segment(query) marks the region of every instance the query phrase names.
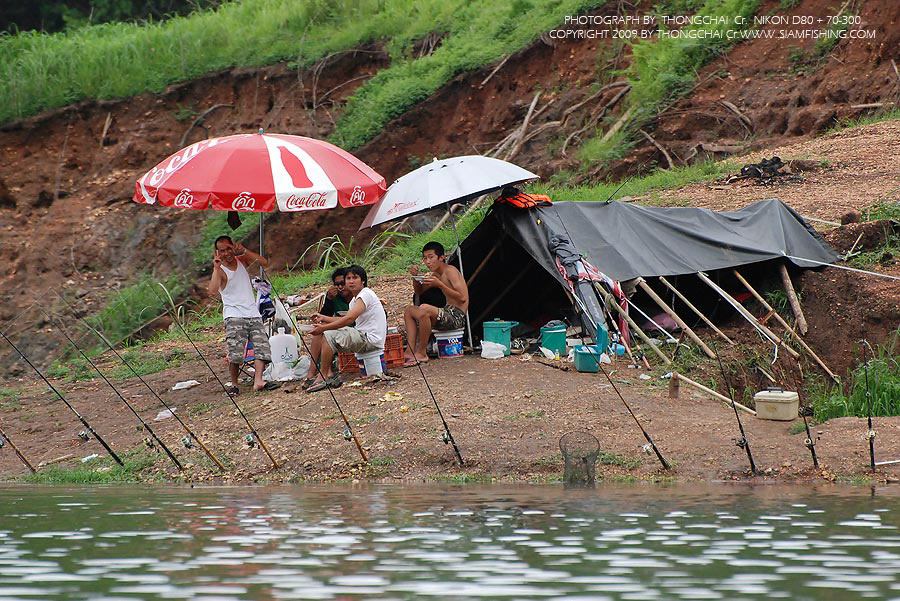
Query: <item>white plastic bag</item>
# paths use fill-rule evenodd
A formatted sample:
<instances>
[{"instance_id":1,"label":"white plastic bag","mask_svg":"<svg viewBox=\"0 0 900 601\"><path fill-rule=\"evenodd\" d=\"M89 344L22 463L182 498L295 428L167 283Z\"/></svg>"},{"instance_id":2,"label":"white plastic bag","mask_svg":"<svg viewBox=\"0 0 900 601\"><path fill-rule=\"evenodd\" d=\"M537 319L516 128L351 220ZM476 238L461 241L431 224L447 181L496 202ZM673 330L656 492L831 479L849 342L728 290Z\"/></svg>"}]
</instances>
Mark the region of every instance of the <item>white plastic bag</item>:
<instances>
[{"instance_id":1,"label":"white plastic bag","mask_svg":"<svg viewBox=\"0 0 900 601\"><path fill-rule=\"evenodd\" d=\"M482 346L481 357L488 359L499 359L504 357L506 348L505 345L489 341L482 341Z\"/></svg>"}]
</instances>

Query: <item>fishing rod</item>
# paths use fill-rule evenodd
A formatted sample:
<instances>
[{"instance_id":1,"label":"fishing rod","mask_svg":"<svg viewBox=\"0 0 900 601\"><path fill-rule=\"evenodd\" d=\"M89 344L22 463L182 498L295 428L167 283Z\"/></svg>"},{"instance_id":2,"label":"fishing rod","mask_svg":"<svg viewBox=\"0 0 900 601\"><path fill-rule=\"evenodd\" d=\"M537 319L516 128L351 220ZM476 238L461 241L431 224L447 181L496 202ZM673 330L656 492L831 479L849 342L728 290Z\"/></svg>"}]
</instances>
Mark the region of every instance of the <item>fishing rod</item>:
<instances>
[{"instance_id":1,"label":"fishing rod","mask_svg":"<svg viewBox=\"0 0 900 601\"><path fill-rule=\"evenodd\" d=\"M3 430L4 429L0 428L0 447L4 446L3 445L3 439L11 446L13 450L22 462L29 468L32 473L36 473L36 470L24 455L13 442Z\"/></svg>"},{"instance_id":2,"label":"fishing rod","mask_svg":"<svg viewBox=\"0 0 900 601\"><path fill-rule=\"evenodd\" d=\"M347 440L353 440L356 445L364 463L368 463L368 458L349 421L336 398L335 394L330 386L326 387L346 427L344 438ZM325 378L320 365L312 360L312 353L303 336L300 336L300 340L305 350L310 356L311 361L315 366L317 374L324 382ZM272 293L277 301L283 305L284 304L274 285L271 280L267 280L271 286ZM300 332L292 315L288 312L288 317L295 332Z\"/></svg>"},{"instance_id":3,"label":"fishing rod","mask_svg":"<svg viewBox=\"0 0 900 601\"><path fill-rule=\"evenodd\" d=\"M91 366L120 399L139 421L141 425L160 446L180 471L184 470L182 465L171 451L128 401L106 376L87 354L81 349L69 335L65 328L60 321L56 319L57 326L68 341ZM52 323L54 320L47 312L42 309L40 310L48 319ZM148 446L152 448L151 440L147 438L146 442Z\"/></svg>"},{"instance_id":4,"label":"fishing rod","mask_svg":"<svg viewBox=\"0 0 900 601\"><path fill-rule=\"evenodd\" d=\"M606 378L622 402L642 433L647 442L647 446L654 452L665 470L671 470L671 467L665 459L646 430L641 423L608 373L595 353L592 351L589 353L595 362L600 371ZM585 341L584 334L582 329L581 339L583 344ZM595 328L599 330L599 326L595 323ZM590 319L590 315L586 313Z\"/></svg>"},{"instance_id":5,"label":"fishing rod","mask_svg":"<svg viewBox=\"0 0 900 601\"><path fill-rule=\"evenodd\" d=\"M725 383L728 389L731 402L739 428L741 438L736 441L736 445L746 451L752 472L755 476L759 474L753 459L749 442L747 438L738 412L734 400L734 393L729 381L715 343L712 343L713 349L720 367L721 372Z\"/></svg>"},{"instance_id":6,"label":"fishing rod","mask_svg":"<svg viewBox=\"0 0 900 601\"><path fill-rule=\"evenodd\" d=\"M415 354L415 350L411 347L407 338L405 332L401 332L404 342L411 352L425 384L436 408L444 429L444 433L442 433L441 440L446 444L451 444L460 465L464 467L464 461L453 436L438 404L422 367L421 362Z\"/></svg>"},{"instance_id":7,"label":"fishing rod","mask_svg":"<svg viewBox=\"0 0 900 601\"><path fill-rule=\"evenodd\" d=\"M77 319L99 337L124 365L128 367L132 374L137 377L140 381L170 413L186 431L189 436L182 439L182 443L188 448L191 446L190 441L195 440L206 454L222 471L227 471L224 466L197 436L190 428L147 382L142 377L128 361L119 353L108 339L100 332L92 326L82 317L78 313L63 296L58 293L56 294L66 305Z\"/></svg>"},{"instance_id":8,"label":"fishing rod","mask_svg":"<svg viewBox=\"0 0 900 601\"><path fill-rule=\"evenodd\" d=\"M44 375L15 345L6 335L1 329L0 335L38 375L49 387L56 395L76 416L87 429L91 433L110 455L120 466L125 467L122 461L99 434L93 429L85 419L68 401Z\"/></svg>"},{"instance_id":9,"label":"fishing rod","mask_svg":"<svg viewBox=\"0 0 900 601\"><path fill-rule=\"evenodd\" d=\"M876 467L874 449L874 442L876 435L872 422L872 409L868 370L868 362L866 352L867 340L861 340L863 351L864 366L866 390L866 396L868 420L868 428L867 437L869 449L870 461L870 465L873 472L876 472Z\"/></svg>"},{"instance_id":10,"label":"fishing rod","mask_svg":"<svg viewBox=\"0 0 900 601\"><path fill-rule=\"evenodd\" d=\"M806 437L804 444L810 451L815 469L819 469L819 465L815 448L816 440L812 437L805 409L802 403L799 402L802 378L802 371L800 361L796 361L796 373L792 372L792 377L798 396L798 402L800 406L800 413L803 419L806 433ZM786 379L784 376L784 371L779 363L779 369L782 375L782 382L786 383Z\"/></svg>"},{"instance_id":11,"label":"fishing rod","mask_svg":"<svg viewBox=\"0 0 900 601\"><path fill-rule=\"evenodd\" d=\"M232 394L219 377L215 370L213 369L187 332L177 317L155 289L154 285L149 287L172 319L178 326L181 332L190 343L198 355L213 375L235 407L250 429L251 433L248 437L248 442L258 441L276 469L280 467L267 446L257 432L247 417L236 402Z\"/></svg>"}]
</instances>

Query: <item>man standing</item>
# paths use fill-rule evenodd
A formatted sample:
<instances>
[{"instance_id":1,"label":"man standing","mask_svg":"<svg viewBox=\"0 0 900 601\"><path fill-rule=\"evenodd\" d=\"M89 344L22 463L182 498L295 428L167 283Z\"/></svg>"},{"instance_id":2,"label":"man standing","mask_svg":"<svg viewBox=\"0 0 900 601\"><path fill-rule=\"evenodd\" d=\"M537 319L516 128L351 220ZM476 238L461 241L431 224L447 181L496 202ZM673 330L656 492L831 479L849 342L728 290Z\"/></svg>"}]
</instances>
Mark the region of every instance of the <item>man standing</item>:
<instances>
[{"instance_id":1,"label":"man standing","mask_svg":"<svg viewBox=\"0 0 900 601\"><path fill-rule=\"evenodd\" d=\"M405 352L404 368L416 365L416 361L427 362L426 348L432 329L447 330L461 329L465 327L466 312L469 305L469 297L466 283L458 269L447 264L444 248L440 243L433 241L425 245L422 252L423 262L431 272L419 277L418 265L410 266L410 272L414 277L413 286L416 296L430 289L437 288L443 293L447 301L446 307L441 308L423 303L418 306L410 305L404 311L404 320L406 328L408 347Z\"/></svg>"},{"instance_id":2,"label":"man standing","mask_svg":"<svg viewBox=\"0 0 900 601\"><path fill-rule=\"evenodd\" d=\"M233 395L239 393L238 380L240 365L244 359L247 340L252 343L254 351L254 390L260 391L278 387L264 382L262 378L265 362L271 362L271 352L246 266L256 261L265 267L268 263L267 259L243 247L240 243L236 243L228 236L220 236L214 243L215 250L212 275L208 289L210 295L219 293L222 299L231 384L229 391Z\"/></svg>"},{"instance_id":3,"label":"man standing","mask_svg":"<svg viewBox=\"0 0 900 601\"><path fill-rule=\"evenodd\" d=\"M307 392L316 392L328 387L337 388L343 383L338 374L334 374L332 367L332 360L336 352L366 353L384 349L387 329L386 316L383 306L377 296L367 285L367 275L364 269L356 264L347 269L345 276L345 286L353 295L349 311L343 316L328 317L317 313L312 316L316 325L310 332L314 341L310 344L312 355L307 380L311 385L307 388ZM316 378L316 363L320 360L319 374Z\"/></svg>"}]
</instances>

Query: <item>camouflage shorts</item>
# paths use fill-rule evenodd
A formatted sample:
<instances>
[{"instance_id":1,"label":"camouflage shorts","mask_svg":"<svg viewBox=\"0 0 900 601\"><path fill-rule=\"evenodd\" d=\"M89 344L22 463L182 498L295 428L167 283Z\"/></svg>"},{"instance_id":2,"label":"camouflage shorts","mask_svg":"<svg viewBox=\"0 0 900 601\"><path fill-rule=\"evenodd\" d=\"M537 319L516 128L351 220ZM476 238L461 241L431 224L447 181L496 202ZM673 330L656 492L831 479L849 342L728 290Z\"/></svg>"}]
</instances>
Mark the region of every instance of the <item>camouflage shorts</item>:
<instances>
[{"instance_id":1,"label":"camouflage shorts","mask_svg":"<svg viewBox=\"0 0 900 601\"><path fill-rule=\"evenodd\" d=\"M245 356L246 343L249 339L253 347L255 358L267 362L271 362L271 353L267 336L266 336L261 318L230 317L225 320L226 343L228 352L228 360L232 363L242 363Z\"/></svg>"},{"instance_id":2,"label":"camouflage shorts","mask_svg":"<svg viewBox=\"0 0 900 601\"><path fill-rule=\"evenodd\" d=\"M448 305L438 310L438 315L434 325L435 329L443 331L460 329L464 328L466 323L465 314L460 308L450 305Z\"/></svg>"},{"instance_id":3,"label":"camouflage shorts","mask_svg":"<svg viewBox=\"0 0 900 601\"><path fill-rule=\"evenodd\" d=\"M326 330L323 334L326 341L335 352L361 353L372 352L381 348L369 342L359 331L349 325L335 330Z\"/></svg>"}]
</instances>

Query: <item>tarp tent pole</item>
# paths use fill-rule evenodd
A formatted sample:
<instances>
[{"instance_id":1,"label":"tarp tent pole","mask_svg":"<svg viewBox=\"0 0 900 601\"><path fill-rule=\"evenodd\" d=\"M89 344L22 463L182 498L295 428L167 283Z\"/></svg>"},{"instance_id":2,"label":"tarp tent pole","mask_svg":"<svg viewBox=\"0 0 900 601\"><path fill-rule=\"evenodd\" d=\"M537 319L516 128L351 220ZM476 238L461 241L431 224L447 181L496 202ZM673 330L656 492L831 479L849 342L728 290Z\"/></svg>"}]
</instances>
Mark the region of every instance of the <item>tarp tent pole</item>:
<instances>
[{"instance_id":1,"label":"tarp tent pole","mask_svg":"<svg viewBox=\"0 0 900 601\"><path fill-rule=\"evenodd\" d=\"M734 345L734 342L722 332L719 328L698 309L679 291L667 280L662 276L658 276L658 279L666 286L687 306L730 345Z\"/></svg>"},{"instance_id":2,"label":"tarp tent pole","mask_svg":"<svg viewBox=\"0 0 900 601\"><path fill-rule=\"evenodd\" d=\"M643 278L639 278L638 285L649 296L671 317L694 342L698 344L705 354L711 358L715 358L714 354L708 347L694 332L677 314L674 310L667 305L652 289Z\"/></svg>"},{"instance_id":3,"label":"tarp tent pole","mask_svg":"<svg viewBox=\"0 0 900 601\"><path fill-rule=\"evenodd\" d=\"M649 339L646 335L637 325L634 321L614 300L610 301L611 294L605 290L599 283L595 288L600 291L604 298L604 303L607 307L611 304L626 320L630 326L646 344L650 346L651 350L667 365L673 363L661 350L651 343Z\"/></svg>"},{"instance_id":4,"label":"tarp tent pole","mask_svg":"<svg viewBox=\"0 0 900 601\"><path fill-rule=\"evenodd\" d=\"M716 284L705 274L697 271L697 275L709 286L719 294L746 320L774 344L777 346L782 346L788 354L797 359L800 355L751 314L738 302L723 289Z\"/></svg>"},{"instance_id":5,"label":"tarp tent pole","mask_svg":"<svg viewBox=\"0 0 900 601\"><path fill-rule=\"evenodd\" d=\"M766 311L770 311L775 319L785 328L788 333L793 335L794 338L804 349L818 364L835 383L841 383L837 377L807 344L799 335L795 333L788 323L771 306L749 283L736 269L732 271L736 277L763 307Z\"/></svg>"},{"instance_id":6,"label":"tarp tent pole","mask_svg":"<svg viewBox=\"0 0 900 601\"><path fill-rule=\"evenodd\" d=\"M457 251L459 255L459 270L464 282L465 282L465 276L463 266L463 262L462 251L456 225L456 221L451 212L449 203L446 205L447 209L447 213L449 217L457 244ZM466 328L470 345L474 350L475 344L474 338L472 336L471 325L468 308L465 315L466 317Z\"/></svg>"}]
</instances>

